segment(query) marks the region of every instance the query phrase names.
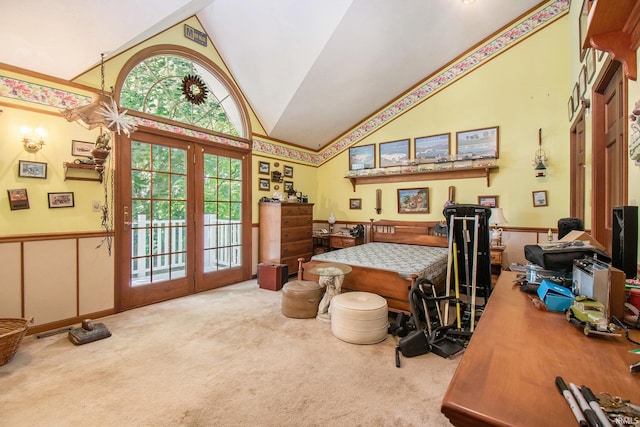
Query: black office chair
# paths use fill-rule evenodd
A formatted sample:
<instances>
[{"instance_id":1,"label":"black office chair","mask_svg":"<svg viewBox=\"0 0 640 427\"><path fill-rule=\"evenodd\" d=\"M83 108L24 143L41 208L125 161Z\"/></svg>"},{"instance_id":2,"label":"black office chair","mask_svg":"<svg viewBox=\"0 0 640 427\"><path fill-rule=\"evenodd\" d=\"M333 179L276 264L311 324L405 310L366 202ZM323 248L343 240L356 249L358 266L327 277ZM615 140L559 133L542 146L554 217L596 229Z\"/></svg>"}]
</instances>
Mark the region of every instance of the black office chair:
<instances>
[{"instance_id":1,"label":"black office chair","mask_svg":"<svg viewBox=\"0 0 640 427\"><path fill-rule=\"evenodd\" d=\"M571 231L576 230L584 231L584 227L583 220L579 218L560 218L557 223L558 233L558 239L561 239Z\"/></svg>"}]
</instances>

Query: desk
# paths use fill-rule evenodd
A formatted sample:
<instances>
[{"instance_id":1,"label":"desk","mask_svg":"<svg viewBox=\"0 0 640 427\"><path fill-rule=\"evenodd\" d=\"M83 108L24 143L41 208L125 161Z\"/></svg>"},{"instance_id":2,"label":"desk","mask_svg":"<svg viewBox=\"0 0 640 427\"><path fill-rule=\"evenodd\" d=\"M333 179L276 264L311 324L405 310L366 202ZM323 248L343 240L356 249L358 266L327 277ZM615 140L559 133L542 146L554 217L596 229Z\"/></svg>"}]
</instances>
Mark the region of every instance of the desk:
<instances>
[{"instance_id":1,"label":"desk","mask_svg":"<svg viewBox=\"0 0 640 427\"><path fill-rule=\"evenodd\" d=\"M456 426L578 426L567 404L554 384L555 376L562 376L565 381L588 386L596 393L609 392L640 405L640 374L629 374L629 365L640 361L640 356L629 353L629 349L638 348L623 338L585 337L580 329L567 321L563 313L541 311L534 308L528 296L512 283L517 273L503 271L442 401L441 412ZM634 329L632 338L640 342L640 332Z\"/></svg>"}]
</instances>

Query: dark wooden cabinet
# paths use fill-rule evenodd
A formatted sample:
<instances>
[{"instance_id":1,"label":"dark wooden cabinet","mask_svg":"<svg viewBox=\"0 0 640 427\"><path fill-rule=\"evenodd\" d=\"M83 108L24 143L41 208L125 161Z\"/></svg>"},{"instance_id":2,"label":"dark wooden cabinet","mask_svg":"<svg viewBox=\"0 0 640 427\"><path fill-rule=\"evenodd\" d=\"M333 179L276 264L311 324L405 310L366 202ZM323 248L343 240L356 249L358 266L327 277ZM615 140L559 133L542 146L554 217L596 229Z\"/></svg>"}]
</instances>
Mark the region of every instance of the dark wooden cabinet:
<instances>
[{"instance_id":1,"label":"dark wooden cabinet","mask_svg":"<svg viewBox=\"0 0 640 427\"><path fill-rule=\"evenodd\" d=\"M308 260L313 252L313 204L288 202L280 203L265 202L259 204L259 263L267 263L286 264L290 275L298 272L298 258L302 257Z\"/></svg>"}]
</instances>

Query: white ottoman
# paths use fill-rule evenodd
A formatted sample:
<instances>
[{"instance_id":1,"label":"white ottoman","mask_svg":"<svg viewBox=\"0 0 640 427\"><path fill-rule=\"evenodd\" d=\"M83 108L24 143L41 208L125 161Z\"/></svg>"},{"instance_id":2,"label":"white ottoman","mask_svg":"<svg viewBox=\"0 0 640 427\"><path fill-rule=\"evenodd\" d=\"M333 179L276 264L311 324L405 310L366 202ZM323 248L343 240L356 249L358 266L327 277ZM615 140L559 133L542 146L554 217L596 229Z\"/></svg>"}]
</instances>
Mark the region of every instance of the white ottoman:
<instances>
[{"instance_id":1,"label":"white ottoman","mask_svg":"<svg viewBox=\"0 0 640 427\"><path fill-rule=\"evenodd\" d=\"M331 326L334 336L346 342L357 344L374 344L382 341L387 337L389 322L387 301L381 296L366 292L347 292L333 297L329 310L331 314Z\"/></svg>"}]
</instances>

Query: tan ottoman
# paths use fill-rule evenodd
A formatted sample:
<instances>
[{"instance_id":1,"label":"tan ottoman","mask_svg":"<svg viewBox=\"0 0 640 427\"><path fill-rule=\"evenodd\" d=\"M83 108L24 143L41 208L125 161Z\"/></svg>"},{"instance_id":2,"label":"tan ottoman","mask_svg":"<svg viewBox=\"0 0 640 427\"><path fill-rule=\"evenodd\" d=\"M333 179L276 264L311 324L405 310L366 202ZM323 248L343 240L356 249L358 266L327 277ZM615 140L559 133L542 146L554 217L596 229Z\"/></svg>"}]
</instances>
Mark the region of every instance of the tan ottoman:
<instances>
[{"instance_id":1,"label":"tan ottoman","mask_svg":"<svg viewBox=\"0 0 640 427\"><path fill-rule=\"evenodd\" d=\"M330 308L332 333L338 338L349 343L360 344L374 344L382 341L387 337L389 323L387 302L382 296L367 292L348 292L332 297Z\"/></svg>"},{"instance_id":2,"label":"tan ottoman","mask_svg":"<svg viewBox=\"0 0 640 427\"><path fill-rule=\"evenodd\" d=\"M311 318L316 317L318 309L319 303L323 295L324 290L316 281L294 280L286 283L282 290L282 314L291 318Z\"/></svg>"}]
</instances>

